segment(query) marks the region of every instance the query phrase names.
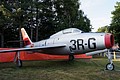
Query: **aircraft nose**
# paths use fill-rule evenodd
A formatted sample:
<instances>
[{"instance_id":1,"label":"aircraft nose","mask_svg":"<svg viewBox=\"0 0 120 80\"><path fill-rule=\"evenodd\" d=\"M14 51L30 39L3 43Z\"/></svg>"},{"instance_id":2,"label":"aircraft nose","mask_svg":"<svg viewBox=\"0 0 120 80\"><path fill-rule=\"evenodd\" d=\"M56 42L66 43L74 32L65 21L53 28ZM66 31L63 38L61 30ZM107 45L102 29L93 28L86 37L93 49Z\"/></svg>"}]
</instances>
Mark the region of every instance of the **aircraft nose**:
<instances>
[{"instance_id":1,"label":"aircraft nose","mask_svg":"<svg viewBox=\"0 0 120 80\"><path fill-rule=\"evenodd\" d=\"M114 44L114 36L112 34L108 33L106 33L105 36L105 44L106 48L111 48Z\"/></svg>"}]
</instances>

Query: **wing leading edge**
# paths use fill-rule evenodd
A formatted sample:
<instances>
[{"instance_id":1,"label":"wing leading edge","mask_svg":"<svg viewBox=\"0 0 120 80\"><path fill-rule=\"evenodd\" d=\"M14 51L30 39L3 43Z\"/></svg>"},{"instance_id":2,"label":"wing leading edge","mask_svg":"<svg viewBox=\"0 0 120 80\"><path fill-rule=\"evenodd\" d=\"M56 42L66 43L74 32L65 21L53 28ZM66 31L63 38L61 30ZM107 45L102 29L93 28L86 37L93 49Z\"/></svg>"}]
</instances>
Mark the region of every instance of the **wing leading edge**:
<instances>
[{"instance_id":1,"label":"wing leading edge","mask_svg":"<svg viewBox=\"0 0 120 80\"><path fill-rule=\"evenodd\" d=\"M14 49L4 50L0 50L0 54L1 53L13 52L24 51L30 51L39 50L46 49L59 48L66 47L66 44L55 44L57 45L53 44L55 45L49 46L37 47L25 48L20 48Z\"/></svg>"}]
</instances>

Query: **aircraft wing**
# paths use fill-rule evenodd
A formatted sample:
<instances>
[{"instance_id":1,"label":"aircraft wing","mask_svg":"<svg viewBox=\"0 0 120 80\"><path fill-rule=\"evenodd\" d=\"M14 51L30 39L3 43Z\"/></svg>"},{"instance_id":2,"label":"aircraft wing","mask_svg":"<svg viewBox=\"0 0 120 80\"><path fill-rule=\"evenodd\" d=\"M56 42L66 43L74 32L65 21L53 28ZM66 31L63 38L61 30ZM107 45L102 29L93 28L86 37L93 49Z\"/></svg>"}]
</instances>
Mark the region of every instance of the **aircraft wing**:
<instances>
[{"instance_id":1,"label":"aircraft wing","mask_svg":"<svg viewBox=\"0 0 120 80\"><path fill-rule=\"evenodd\" d=\"M39 50L46 49L57 48L66 47L66 44L55 44L51 46L36 47L26 48L20 48L14 49L4 50L0 50L0 53L12 52L25 51L30 51Z\"/></svg>"}]
</instances>

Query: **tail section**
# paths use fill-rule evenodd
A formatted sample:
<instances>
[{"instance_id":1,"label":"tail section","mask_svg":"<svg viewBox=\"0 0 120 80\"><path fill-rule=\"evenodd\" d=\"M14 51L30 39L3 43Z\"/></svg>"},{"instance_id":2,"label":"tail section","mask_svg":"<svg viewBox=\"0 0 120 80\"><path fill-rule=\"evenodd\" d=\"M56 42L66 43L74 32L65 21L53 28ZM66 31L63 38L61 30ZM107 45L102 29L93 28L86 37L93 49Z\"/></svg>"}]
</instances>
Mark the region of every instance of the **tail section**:
<instances>
[{"instance_id":1,"label":"tail section","mask_svg":"<svg viewBox=\"0 0 120 80\"><path fill-rule=\"evenodd\" d=\"M32 44L32 42L29 37L24 28L21 28L21 31L24 43L25 46Z\"/></svg>"}]
</instances>

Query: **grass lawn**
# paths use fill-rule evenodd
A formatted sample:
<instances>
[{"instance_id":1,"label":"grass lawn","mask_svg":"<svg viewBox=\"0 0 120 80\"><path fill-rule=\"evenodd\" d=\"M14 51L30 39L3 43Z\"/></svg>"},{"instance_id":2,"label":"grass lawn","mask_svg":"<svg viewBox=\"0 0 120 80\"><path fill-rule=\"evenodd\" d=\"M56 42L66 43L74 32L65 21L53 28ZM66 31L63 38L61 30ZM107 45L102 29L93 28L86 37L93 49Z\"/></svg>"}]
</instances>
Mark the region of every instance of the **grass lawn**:
<instances>
[{"instance_id":1,"label":"grass lawn","mask_svg":"<svg viewBox=\"0 0 120 80\"><path fill-rule=\"evenodd\" d=\"M103 69L105 69L105 65L108 63L107 60L107 59L102 58L100 59L91 59L90 61L86 60L80 60L80 59L70 62L62 60L63 61L57 60L59 61L23 61L23 66L22 68L18 68L12 63L0 63L0 80L120 80L120 62L114 62L115 68L116 66L115 71L107 71Z\"/></svg>"}]
</instances>

